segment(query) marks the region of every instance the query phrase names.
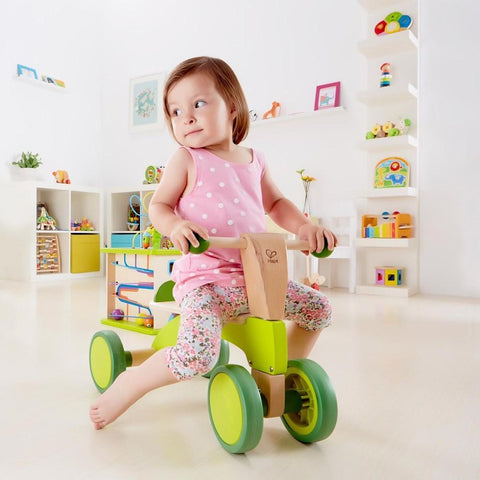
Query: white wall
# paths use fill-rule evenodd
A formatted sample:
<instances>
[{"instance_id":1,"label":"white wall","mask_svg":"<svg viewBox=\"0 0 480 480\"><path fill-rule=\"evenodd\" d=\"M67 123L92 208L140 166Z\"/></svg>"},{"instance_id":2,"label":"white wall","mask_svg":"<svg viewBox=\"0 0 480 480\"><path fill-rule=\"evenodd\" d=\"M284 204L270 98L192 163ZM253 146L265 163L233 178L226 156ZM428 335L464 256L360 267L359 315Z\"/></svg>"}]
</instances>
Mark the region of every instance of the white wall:
<instances>
[{"instance_id":1,"label":"white wall","mask_svg":"<svg viewBox=\"0 0 480 480\"><path fill-rule=\"evenodd\" d=\"M57 169L66 169L76 185L96 185L100 182L101 144L101 112L102 44L101 39L103 12L96 1L66 2L21 0L13 2L3 2L0 15L0 90L2 99L0 121L0 180L8 179L10 174L8 165L24 150L40 154L44 164L41 168L43 175L49 182L54 180L50 173ZM16 77L17 62L35 68L38 74L51 75L66 82L66 92L20 81Z\"/></svg>"},{"instance_id":2,"label":"white wall","mask_svg":"<svg viewBox=\"0 0 480 480\"><path fill-rule=\"evenodd\" d=\"M278 185L300 206L303 191L294 171L302 167L318 179L313 186L313 213L322 213L342 200L355 198L362 191L362 155L355 150L356 141L363 136L365 125L354 93L365 88L363 59L356 52L356 41L365 37L365 15L357 1L273 0L236 2L218 0L163 2L151 0L124 0L68 2L21 0L3 5L0 20L0 87L2 94L0 180L8 177L7 164L22 150L38 151L44 159L46 175L56 168L66 168L77 185L121 186L141 183L145 165L164 163L175 146L165 131L157 135L128 133L128 87L130 78L168 70L187 57L203 54L222 57L235 68L252 106L262 113L274 98L282 101L288 112L311 109L316 84L342 80L342 102L347 112L330 123L285 123L267 133L264 126L253 129L247 143L264 150ZM420 285L422 292L480 297L479 203L476 180L480 172L480 155L474 133L479 97L475 83L479 77L477 46L480 37L475 22L480 12L474 0L420 2L420 161L421 167L420 254ZM24 63L66 81L68 93L61 94L25 84L15 79L15 64Z\"/></svg>"},{"instance_id":3,"label":"white wall","mask_svg":"<svg viewBox=\"0 0 480 480\"><path fill-rule=\"evenodd\" d=\"M420 1L420 131L419 135L420 149L420 288L422 292L435 294L480 297L480 195L479 191L480 163L480 148L476 129L480 106L479 85L480 71L478 49L480 34L477 23L480 16L480 5L474 0L464 0L453 3L447 0L439 0L435 2Z\"/></svg>"},{"instance_id":4,"label":"white wall","mask_svg":"<svg viewBox=\"0 0 480 480\"><path fill-rule=\"evenodd\" d=\"M347 109L346 113L332 121L310 123L306 121L253 129L245 144L264 150L267 154L272 171L281 188L300 205L303 191L295 171L302 167L319 180L312 187L312 213L319 213L330 202L353 196L356 187L344 178L349 171L356 177L359 164L351 159L358 155L353 146L361 131L354 96L364 77L362 59L357 55L355 42L364 32L362 9L353 1L349 3L349 14L345 16L344 5L335 1L302 0L295 2L274 0L238 2L220 0L165 2L146 0L134 2L119 2L111 0L108 9L105 36L105 51L110 53L105 59L104 120L104 157L107 170L106 181L111 185L142 180L145 167L151 164L165 164L175 146L166 130L159 134L128 132L128 90L130 78L170 70L183 59L198 55L218 56L226 60L235 70L244 88L249 104L261 114L270 108L272 100L280 100L286 113L313 110L315 85L342 80L342 103Z\"/></svg>"}]
</instances>

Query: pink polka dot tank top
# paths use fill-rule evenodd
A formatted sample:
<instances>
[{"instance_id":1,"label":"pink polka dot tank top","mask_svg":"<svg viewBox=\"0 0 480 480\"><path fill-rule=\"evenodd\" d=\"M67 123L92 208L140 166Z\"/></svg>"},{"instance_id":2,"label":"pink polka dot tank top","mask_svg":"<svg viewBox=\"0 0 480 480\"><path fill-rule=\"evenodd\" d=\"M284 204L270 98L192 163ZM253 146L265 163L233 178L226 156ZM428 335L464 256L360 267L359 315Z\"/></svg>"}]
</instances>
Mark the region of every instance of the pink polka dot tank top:
<instances>
[{"instance_id":1,"label":"pink polka dot tank top","mask_svg":"<svg viewBox=\"0 0 480 480\"><path fill-rule=\"evenodd\" d=\"M183 218L206 227L210 236L237 237L244 233L257 233L266 231L265 217L262 200L261 183L265 168L264 157L258 152L252 150L252 161L248 164L235 164L227 161L204 149L187 149L192 156L195 168L195 181L193 190L179 200L175 212ZM174 295L177 302L188 292L202 285L209 283L225 286L245 286L239 250L233 249L210 249L206 252L198 255L192 254L184 255L174 263L172 278L175 282Z\"/></svg>"}]
</instances>

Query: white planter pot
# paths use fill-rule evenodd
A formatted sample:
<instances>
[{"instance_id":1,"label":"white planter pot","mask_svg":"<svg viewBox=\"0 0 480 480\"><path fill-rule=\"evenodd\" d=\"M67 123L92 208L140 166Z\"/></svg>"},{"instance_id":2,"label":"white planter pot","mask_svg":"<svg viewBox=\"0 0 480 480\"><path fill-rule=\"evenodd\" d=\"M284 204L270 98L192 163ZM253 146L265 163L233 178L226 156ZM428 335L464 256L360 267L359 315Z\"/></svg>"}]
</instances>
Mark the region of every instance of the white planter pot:
<instances>
[{"instance_id":1,"label":"white planter pot","mask_svg":"<svg viewBox=\"0 0 480 480\"><path fill-rule=\"evenodd\" d=\"M39 168L21 168L15 165L10 165L10 176L13 181L26 181L39 182L44 180L43 171Z\"/></svg>"}]
</instances>

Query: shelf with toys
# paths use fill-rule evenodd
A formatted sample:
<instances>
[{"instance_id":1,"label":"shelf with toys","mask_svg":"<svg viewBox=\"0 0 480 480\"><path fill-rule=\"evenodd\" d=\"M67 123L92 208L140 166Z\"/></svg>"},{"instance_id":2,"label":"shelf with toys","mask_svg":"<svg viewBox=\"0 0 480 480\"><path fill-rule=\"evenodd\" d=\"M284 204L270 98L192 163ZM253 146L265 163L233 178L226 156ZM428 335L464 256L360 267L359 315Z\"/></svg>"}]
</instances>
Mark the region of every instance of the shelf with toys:
<instances>
[{"instance_id":1,"label":"shelf with toys","mask_svg":"<svg viewBox=\"0 0 480 480\"><path fill-rule=\"evenodd\" d=\"M103 195L101 191L93 188L72 186L71 184L41 183L17 181L4 184L0 190L0 196L6 206L15 198L15 215L11 215L12 232L5 230L1 232L9 253L5 256L0 274L2 279L13 280L34 280L99 275L103 274L100 256L100 247L103 236ZM80 229L76 232L75 225Z\"/></svg>"},{"instance_id":2,"label":"shelf with toys","mask_svg":"<svg viewBox=\"0 0 480 480\"><path fill-rule=\"evenodd\" d=\"M367 90L359 92L357 96L358 100L363 103L371 106L376 105L380 105L386 102L403 102L418 99L418 89L413 84L409 83L408 84L399 86L390 86L390 88L382 88L374 90Z\"/></svg>"},{"instance_id":3,"label":"shelf with toys","mask_svg":"<svg viewBox=\"0 0 480 480\"><path fill-rule=\"evenodd\" d=\"M402 3L385 0L362 0L361 4L367 12L367 38L357 43L359 52L364 56L367 67L367 88L358 93L357 98L365 107L365 117L367 132L358 144L365 157L366 177L365 194L358 203L359 230L355 241L357 264L356 293L396 296L407 296L415 294L418 288L418 242L415 225L418 221L418 89L418 41L414 31L418 8L417 2L411 1ZM386 282L381 272L388 272Z\"/></svg>"},{"instance_id":4,"label":"shelf with toys","mask_svg":"<svg viewBox=\"0 0 480 480\"><path fill-rule=\"evenodd\" d=\"M273 125L273 124L305 120L328 120L331 116L343 113L345 112L345 108L341 106L336 107L326 108L309 112L303 112L286 115L281 115L277 117L265 119L258 119L254 121L251 121L250 126L251 128L255 128L259 126Z\"/></svg>"},{"instance_id":5,"label":"shelf with toys","mask_svg":"<svg viewBox=\"0 0 480 480\"><path fill-rule=\"evenodd\" d=\"M368 57L375 57L389 55L392 51L399 52L417 51L418 47L418 40L414 33L409 30L403 30L405 31L398 32L394 34L377 37L361 41L357 43L358 50L364 55Z\"/></svg>"}]
</instances>

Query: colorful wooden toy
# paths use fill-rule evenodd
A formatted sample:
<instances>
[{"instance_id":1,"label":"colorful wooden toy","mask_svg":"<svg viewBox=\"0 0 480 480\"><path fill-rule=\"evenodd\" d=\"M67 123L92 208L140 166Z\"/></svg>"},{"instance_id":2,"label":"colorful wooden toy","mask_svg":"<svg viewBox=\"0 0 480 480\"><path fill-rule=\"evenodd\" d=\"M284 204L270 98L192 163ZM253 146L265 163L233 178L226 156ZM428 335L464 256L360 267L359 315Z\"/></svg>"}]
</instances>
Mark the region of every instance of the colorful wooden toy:
<instances>
[{"instance_id":1,"label":"colorful wooden toy","mask_svg":"<svg viewBox=\"0 0 480 480\"><path fill-rule=\"evenodd\" d=\"M374 184L374 189L387 188L394 188L407 187L409 184L409 163L403 158L393 156L381 160L375 165Z\"/></svg>"},{"instance_id":2,"label":"colorful wooden toy","mask_svg":"<svg viewBox=\"0 0 480 480\"><path fill-rule=\"evenodd\" d=\"M379 22L378 22L374 28L375 34L378 35L391 34L405 30L410 28L412 24L412 19L409 15L405 15L399 12L392 12Z\"/></svg>"},{"instance_id":3,"label":"colorful wooden toy","mask_svg":"<svg viewBox=\"0 0 480 480\"><path fill-rule=\"evenodd\" d=\"M412 234L412 230L411 215L403 213L395 212L391 214L384 212L380 215L362 215L362 238L411 238Z\"/></svg>"},{"instance_id":4,"label":"colorful wooden toy","mask_svg":"<svg viewBox=\"0 0 480 480\"><path fill-rule=\"evenodd\" d=\"M398 286L402 285L402 279L404 270L403 267L382 266L380 267L375 267L376 273L376 285L394 286Z\"/></svg>"}]
</instances>

